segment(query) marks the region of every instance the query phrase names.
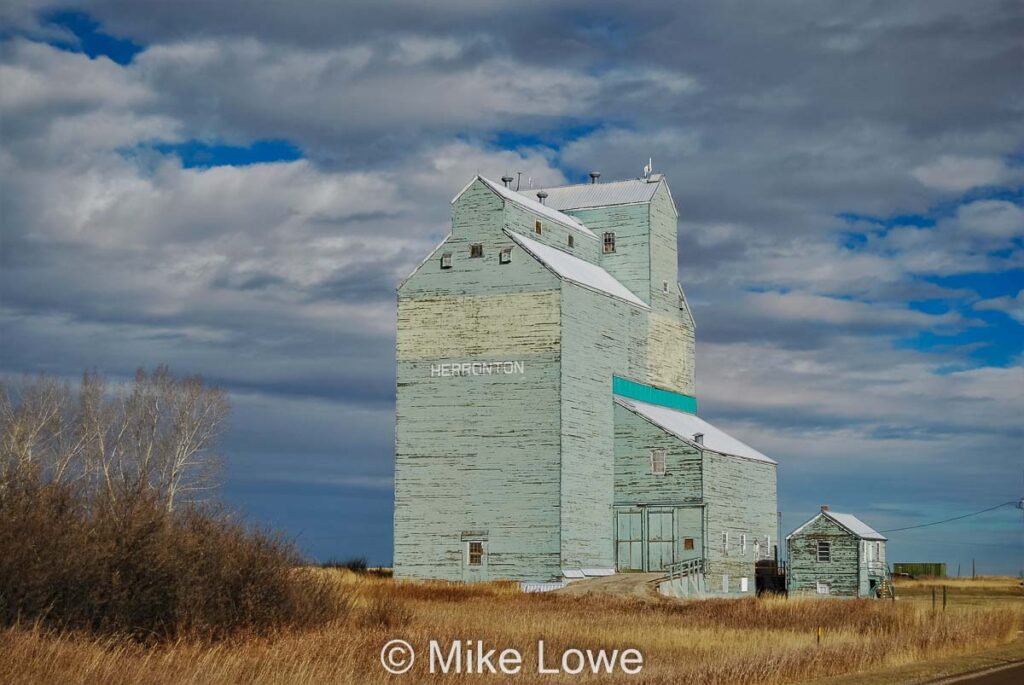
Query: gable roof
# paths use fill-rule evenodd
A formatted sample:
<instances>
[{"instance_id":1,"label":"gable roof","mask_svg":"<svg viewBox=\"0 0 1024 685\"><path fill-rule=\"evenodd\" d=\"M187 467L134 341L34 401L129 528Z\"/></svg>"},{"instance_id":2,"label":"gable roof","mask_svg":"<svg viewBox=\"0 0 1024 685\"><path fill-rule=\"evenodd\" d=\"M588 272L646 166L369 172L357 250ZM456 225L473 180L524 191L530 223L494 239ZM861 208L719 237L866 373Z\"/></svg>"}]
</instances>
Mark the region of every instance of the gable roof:
<instances>
[{"instance_id":1,"label":"gable roof","mask_svg":"<svg viewBox=\"0 0 1024 685\"><path fill-rule=\"evenodd\" d=\"M556 248L552 247L505 229L505 233L522 248L559 277L582 286L611 296L647 310L651 308L600 266L591 263Z\"/></svg>"},{"instance_id":2,"label":"gable roof","mask_svg":"<svg viewBox=\"0 0 1024 685\"><path fill-rule=\"evenodd\" d=\"M519 189L518 193L533 199L540 190L547 192L546 206L559 210L580 209L651 202L659 187L664 184L671 200L671 194L662 174L653 174L649 179L641 178L601 183L586 183L544 188ZM671 202L675 209L674 200Z\"/></svg>"},{"instance_id":3,"label":"gable roof","mask_svg":"<svg viewBox=\"0 0 1024 685\"><path fill-rule=\"evenodd\" d=\"M836 512L829 510L820 512L800 526L787 536L787 540L796 535L813 522L823 516L827 518L857 537L866 540L875 540L884 541L888 539L852 514Z\"/></svg>"},{"instance_id":4,"label":"gable roof","mask_svg":"<svg viewBox=\"0 0 1024 685\"><path fill-rule=\"evenodd\" d=\"M615 402L691 445L727 455L773 464L777 462L694 414L627 398L620 395L614 395ZM703 444L697 444L694 439L696 433L703 433Z\"/></svg>"},{"instance_id":5,"label":"gable roof","mask_svg":"<svg viewBox=\"0 0 1024 685\"><path fill-rule=\"evenodd\" d=\"M595 234L576 218L569 216L546 204L542 204L538 201L477 174L451 201L452 205L478 180L499 196L528 210L562 225L582 235L592 238L597 239Z\"/></svg>"}]
</instances>

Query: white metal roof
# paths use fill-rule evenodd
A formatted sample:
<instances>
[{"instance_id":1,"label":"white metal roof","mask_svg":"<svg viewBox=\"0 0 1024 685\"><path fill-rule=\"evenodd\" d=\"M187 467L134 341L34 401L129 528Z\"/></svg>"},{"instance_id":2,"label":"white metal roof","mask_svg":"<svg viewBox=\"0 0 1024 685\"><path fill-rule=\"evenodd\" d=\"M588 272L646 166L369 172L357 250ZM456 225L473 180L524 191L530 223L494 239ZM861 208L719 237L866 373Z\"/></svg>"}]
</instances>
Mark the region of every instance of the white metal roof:
<instances>
[{"instance_id":1,"label":"white metal roof","mask_svg":"<svg viewBox=\"0 0 1024 685\"><path fill-rule=\"evenodd\" d=\"M569 216L546 204L541 204L536 198L532 198L510 189L499 183L478 175L450 201L454 204L463 193L478 179L505 200L513 202L535 213L565 226L591 238L598 238L595 234L576 218Z\"/></svg>"},{"instance_id":2,"label":"white metal roof","mask_svg":"<svg viewBox=\"0 0 1024 685\"><path fill-rule=\"evenodd\" d=\"M820 517L825 516L856 536L863 539L886 541L887 538L866 524L854 515L826 510L817 514L800 526L787 536L787 540L800 532L809 525Z\"/></svg>"},{"instance_id":3,"label":"white metal roof","mask_svg":"<svg viewBox=\"0 0 1024 685\"><path fill-rule=\"evenodd\" d=\"M642 178L602 183L587 183L545 188L520 189L517 193L533 199L539 190L547 191L546 206L560 210L577 209L650 202L664 178L663 174L654 174L648 179Z\"/></svg>"},{"instance_id":4,"label":"white metal roof","mask_svg":"<svg viewBox=\"0 0 1024 685\"><path fill-rule=\"evenodd\" d=\"M504 232L530 254L544 264L552 271L561 278L585 287L604 293L645 309L649 309L648 305L630 291L603 268L555 248L507 230Z\"/></svg>"},{"instance_id":5,"label":"white metal roof","mask_svg":"<svg viewBox=\"0 0 1024 685\"><path fill-rule=\"evenodd\" d=\"M693 445L698 445L694 438L695 434L703 434L703 447L716 452L773 464L777 462L694 414L647 403L615 395L615 401L670 433Z\"/></svg>"}]
</instances>

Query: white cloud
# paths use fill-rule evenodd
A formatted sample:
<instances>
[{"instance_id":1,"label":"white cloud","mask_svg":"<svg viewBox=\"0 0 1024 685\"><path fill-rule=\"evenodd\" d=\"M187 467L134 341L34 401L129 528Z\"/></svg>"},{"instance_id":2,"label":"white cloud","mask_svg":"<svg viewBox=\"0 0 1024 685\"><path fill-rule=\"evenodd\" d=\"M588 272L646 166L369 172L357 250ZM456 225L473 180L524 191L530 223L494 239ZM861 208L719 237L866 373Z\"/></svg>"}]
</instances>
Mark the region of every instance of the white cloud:
<instances>
[{"instance_id":1,"label":"white cloud","mask_svg":"<svg viewBox=\"0 0 1024 685\"><path fill-rule=\"evenodd\" d=\"M964 191L975 187L991 185L1007 182L1013 174L1001 158L982 158L962 157L943 155L933 162L915 167L911 172L912 176L926 186L946 191Z\"/></svg>"},{"instance_id":2,"label":"white cloud","mask_svg":"<svg viewBox=\"0 0 1024 685\"><path fill-rule=\"evenodd\" d=\"M1024 290L1020 290L1015 297L1010 296L1006 296L982 300L974 304L974 309L981 311L1003 311L1020 323L1024 324Z\"/></svg>"}]
</instances>

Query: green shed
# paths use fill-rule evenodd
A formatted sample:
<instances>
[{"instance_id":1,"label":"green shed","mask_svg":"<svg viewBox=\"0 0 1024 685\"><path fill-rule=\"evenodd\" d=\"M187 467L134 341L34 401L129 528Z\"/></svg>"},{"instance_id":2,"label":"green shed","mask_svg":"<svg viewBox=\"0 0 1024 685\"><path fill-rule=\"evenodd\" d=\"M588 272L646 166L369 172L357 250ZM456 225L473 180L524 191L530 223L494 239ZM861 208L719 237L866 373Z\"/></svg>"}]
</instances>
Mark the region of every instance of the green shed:
<instances>
[{"instance_id":1,"label":"green shed","mask_svg":"<svg viewBox=\"0 0 1024 685\"><path fill-rule=\"evenodd\" d=\"M886 538L854 515L832 511L823 505L820 512L787 536L788 552L788 591L792 594L814 594L826 596L857 597L876 597L892 593L891 579L886 562Z\"/></svg>"}]
</instances>

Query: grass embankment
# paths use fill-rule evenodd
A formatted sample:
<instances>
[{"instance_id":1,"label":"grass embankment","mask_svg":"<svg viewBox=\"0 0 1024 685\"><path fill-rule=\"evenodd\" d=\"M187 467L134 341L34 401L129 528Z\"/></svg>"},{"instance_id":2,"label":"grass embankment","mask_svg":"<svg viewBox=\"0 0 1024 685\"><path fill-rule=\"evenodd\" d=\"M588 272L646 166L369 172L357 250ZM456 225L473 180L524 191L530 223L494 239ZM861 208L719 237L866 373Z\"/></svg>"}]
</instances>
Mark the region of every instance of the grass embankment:
<instances>
[{"instance_id":1,"label":"grass embankment","mask_svg":"<svg viewBox=\"0 0 1024 685\"><path fill-rule=\"evenodd\" d=\"M1018 597L985 605L961 605L956 611L932 612L927 588L928 606L918 601L784 599L679 601L605 596L523 595L511 584L463 585L403 582L332 569L298 571L326 575L348 596L347 608L328 624L306 629L287 628L270 635L239 634L217 642L186 640L147 646L131 641L69 633L54 635L21 627L0 632L0 682L134 683L211 682L338 682L345 683L474 681L502 676L429 675L423 647L430 641L483 640L490 647L520 649L526 665L518 682L619 682L624 676L536 676L536 641L543 638L547 654L559 654L565 648L641 649L645 669L631 681L647 683L777 683L819 678L853 671L890 668L923 659L953 656L1011 641L1024 623L1024 610ZM406 676L387 676L378 660L381 647L392 638L403 638L418 648L420 659ZM998 593L1017 582L1012 580L988 588ZM820 646L815 635L819 626L826 630ZM912 597L917 590L907 587L901 596Z\"/></svg>"}]
</instances>

